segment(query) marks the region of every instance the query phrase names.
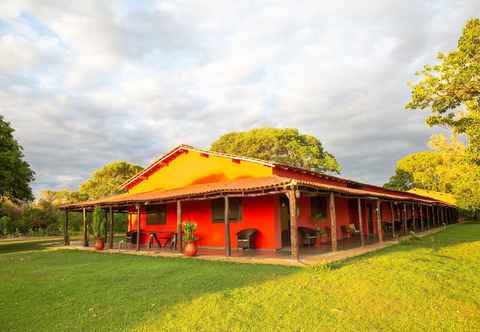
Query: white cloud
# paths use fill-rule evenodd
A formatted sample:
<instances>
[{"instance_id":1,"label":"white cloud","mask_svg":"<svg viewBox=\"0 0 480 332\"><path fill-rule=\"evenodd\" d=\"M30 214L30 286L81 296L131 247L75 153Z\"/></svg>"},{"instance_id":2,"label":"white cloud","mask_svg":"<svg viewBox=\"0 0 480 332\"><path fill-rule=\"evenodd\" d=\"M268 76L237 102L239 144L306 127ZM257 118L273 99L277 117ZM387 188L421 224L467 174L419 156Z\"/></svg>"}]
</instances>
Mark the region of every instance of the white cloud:
<instances>
[{"instance_id":1,"label":"white cloud","mask_svg":"<svg viewBox=\"0 0 480 332\"><path fill-rule=\"evenodd\" d=\"M0 5L0 111L12 124L29 160L37 173L35 188L76 186L96 168L111 160L122 159L143 164L175 144L187 143L206 148L219 135L231 130L243 130L262 125L294 127L319 137L344 166L344 175L380 184L392 173L394 162L404 154L424 148L424 143L432 131L423 124L424 114L402 110L409 93L406 83L423 64L433 62L438 51L453 48L466 19L480 11L480 2L471 0L452 3L448 1L372 1L368 3L345 1L326 2L310 1L229 2L212 0L191 2L163 1L152 2L66 1L4 0Z\"/></svg>"}]
</instances>

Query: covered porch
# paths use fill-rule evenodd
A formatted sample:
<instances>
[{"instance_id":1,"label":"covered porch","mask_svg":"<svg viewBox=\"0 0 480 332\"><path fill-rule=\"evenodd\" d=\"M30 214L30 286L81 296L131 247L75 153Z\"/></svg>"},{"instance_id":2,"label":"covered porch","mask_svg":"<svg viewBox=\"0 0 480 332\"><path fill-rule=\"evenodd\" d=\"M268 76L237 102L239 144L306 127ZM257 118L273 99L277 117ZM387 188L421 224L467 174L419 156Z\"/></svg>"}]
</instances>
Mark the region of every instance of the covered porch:
<instances>
[{"instance_id":1,"label":"covered porch","mask_svg":"<svg viewBox=\"0 0 480 332\"><path fill-rule=\"evenodd\" d=\"M413 199L392 194L378 193L352 188L341 187L277 177L243 179L219 183L194 185L182 188L136 194L123 194L95 201L64 205L65 214L64 243L69 246L68 214L73 211L83 213L83 241L79 244L83 247L90 247L88 231L92 211L97 205L105 211L107 248L114 250L138 251L180 254L184 248L182 224L188 217L196 215L191 210L200 210L214 200L223 202L223 220L218 221L210 233L204 233L204 237L216 237L221 246L200 246L200 256L250 257L257 259L303 259L308 256L322 255L380 244L414 232L417 233L458 221L455 207L421 197ZM149 206L163 206L175 219L165 227L172 238L159 244L152 240L153 246L149 249L151 235L166 230L148 231L142 227L141 222L131 223L135 227L134 238L115 240L113 223L115 213L127 213L134 220L141 221ZM252 249L239 249L236 237L238 231L247 227L255 227L265 239L265 246ZM250 224L235 223L231 218L232 201L252 202L248 213L259 217ZM314 217L312 203L315 197L323 198L325 213L317 221ZM270 215L258 211L259 207L267 205Z\"/></svg>"}]
</instances>

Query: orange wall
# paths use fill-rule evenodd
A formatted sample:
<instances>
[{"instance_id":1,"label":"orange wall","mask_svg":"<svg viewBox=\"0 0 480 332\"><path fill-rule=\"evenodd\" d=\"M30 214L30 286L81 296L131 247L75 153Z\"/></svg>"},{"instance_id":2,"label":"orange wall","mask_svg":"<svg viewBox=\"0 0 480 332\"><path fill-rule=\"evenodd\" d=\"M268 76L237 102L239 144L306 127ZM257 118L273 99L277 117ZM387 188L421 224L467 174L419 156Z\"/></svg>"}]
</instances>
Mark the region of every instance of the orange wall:
<instances>
[{"instance_id":1,"label":"orange wall","mask_svg":"<svg viewBox=\"0 0 480 332\"><path fill-rule=\"evenodd\" d=\"M233 160L230 158L207 155L194 151L185 151L169 161L168 163L154 171L145 179L135 184L130 185L129 189L129 193L137 193L155 190L177 188L195 184L216 182L241 178L256 177L264 177L272 175L272 168L264 165L245 161Z\"/></svg>"}]
</instances>

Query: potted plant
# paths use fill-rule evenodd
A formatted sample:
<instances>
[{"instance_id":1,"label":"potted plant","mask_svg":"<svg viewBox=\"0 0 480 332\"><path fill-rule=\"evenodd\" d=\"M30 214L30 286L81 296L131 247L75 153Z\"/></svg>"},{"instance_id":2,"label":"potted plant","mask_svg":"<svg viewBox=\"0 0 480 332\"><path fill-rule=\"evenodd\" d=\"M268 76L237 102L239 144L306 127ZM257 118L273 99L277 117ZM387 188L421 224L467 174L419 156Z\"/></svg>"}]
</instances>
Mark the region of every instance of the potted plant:
<instances>
[{"instance_id":1,"label":"potted plant","mask_svg":"<svg viewBox=\"0 0 480 332\"><path fill-rule=\"evenodd\" d=\"M93 213L92 228L92 232L95 237L96 240L95 245L95 249L98 250L103 250L105 245L104 237L105 233L105 220L101 208L97 206L94 210Z\"/></svg>"},{"instance_id":2,"label":"potted plant","mask_svg":"<svg viewBox=\"0 0 480 332\"><path fill-rule=\"evenodd\" d=\"M313 216L313 224L315 225L315 229L317 233L317 237L315 245L319 247L321 243L321 238L327 234L326 230L320 226L325 222L326 217L325 213L321 212L319 212Z\"/></svg>"},{"instance_id":3,"label":"potted plant","mask_svg":"<svg viewBox=\"0 0 480 332\"><path fill-rule=\"evenodd\" d=\"M184 255L189 256L196 256L198 251L198 249L196 243L197 238L195 236L195 232L197 228L197 224L195 223L190 222L186 221L188 222L184 222L183 226L184 230L184 238L185 242Z\"/></svg>"}]
</instances>

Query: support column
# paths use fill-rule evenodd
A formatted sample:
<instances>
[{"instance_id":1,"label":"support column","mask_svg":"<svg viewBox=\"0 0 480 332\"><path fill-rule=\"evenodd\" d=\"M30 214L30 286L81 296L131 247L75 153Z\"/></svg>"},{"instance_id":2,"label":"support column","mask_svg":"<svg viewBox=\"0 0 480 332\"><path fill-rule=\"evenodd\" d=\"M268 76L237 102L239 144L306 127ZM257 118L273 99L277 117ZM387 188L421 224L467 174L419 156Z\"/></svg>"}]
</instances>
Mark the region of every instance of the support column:
<instances>
[{"instance_id":1,"label":"support column","mask_svg":"<svg viewBox=\"0 0 480 332\"><path fill-rule=\"evenodd\" d=\"M290 218L290 234L291 254L292 258L298 260L299 258L299 246L298 239L297 216L297 212L296 191L291 189L288 193L289 204Z\"/></svg>"},{"instance_id":2,"label":"support column","mask_svg":"<svg viewBox=\"0 0 480 332\"><path fill-rule=\"evenodd\" d=\"M421 232L425 231L424 230L424 220L423 209L423 205L420 204L419 206L420 220L420 224Z\"/></svg>"},{"instance_id":3,"label":"support column","mask_svg":"<svg viewBox=\"0 0 480 332\"><path fill-rule=\"evenodd\" d=\"M225 245L224 243L225 251L225 256L231 256L231 245L230 234L229 213L229 201L228 196L224 196L224 216L225 236Z\"/></svg>"},{"instance_id":4,"label":"support column","mask_svg":"<svg viewBox=\"0 0 480 332\"><path fill-rule=\"evenodd\" d=\"M431 213L430 208L427 204L426 206L427 222L427 228L430 229L431 227Z\"/></svg>"},{"instance_id":5,"label":"support column","mask_svg":"<svg viewBox=\"0 0 480 332\"><path fill-rule=\"evenodd\" d=\"M412 226L414 233L416 230L416 218L415 207L415 203L412 203Z\"/></svg>"},{"instance_id":6,"label":"support column","mask_svg":"<svg viewBox=\"0 0 480 332\"><path fill-rule=\"evenodd\" d=\"M70 245L69 234L69 229L68 231L69 224L69 220L68 209L65 209L65 213L64 228L64 245L66 246Z\"/></svg>"},{"instance_id":7,"label":"support column","mask_svg":"<svg viewBox=\"0 0 480 332\"><path fill-rule=\"evenodd\" d=\"M177 201L177 224L176 229L177 233L176 238L176 250L178 251L182 251L183 246L182 243L183 239L182 234L182 208L181 201Z\"/></svg>"},{"instance_id":8,"label":"support column","mask_svg":"<svg viewBox=\"0 0 480 332\"><path fill-rule=\"evenodd\" d=\"M83 245L84 247L88 247L89 246L88 229L87 221L86 210L84 207L82 211L83 213Z\"/></svg>"},{"instance_id":9,"label":"support column","mask_svg":"<svg viewBox=\"0 0 480 332\"><path fill-rule=\"evenodd\" d=\"M336 213L335 208L335 197L333 192L330 192L329 197L329 207L330 217L331 237L331 248L332 252L336 252L338 248L337 239Z\"/></svg>"},{"instance_id":10,"label":"support column","mask_svg":"<svg viewBox=\"0 0 480 332\"><path fill-rule=\"evenodd\" d=\"M406 203L403 203L403 231L406 236L408 233L407 218L407 214Z\"/></svg>"},{"instance_id":11,"label":"support column","mask_svg":"<svg viewBox=\"0 0 480 332\"><path fill-rule=\"evenodd\" d=\"M112 249L113 249L114 237L114 214L113 209L111 206L109 209L110 214L109 233L109 248Z\"/></svg>"},{"instance_id":12,"label":"support column","mask_svg":"<svg viewBox=\"0 0 480 332\"><path fill-rule=\"evenodd\" d=\"M361 200L359 197L357 200L358 211L359 227L361 243L362 248L365 245L363 227L363 218L361 204Z\"/></svg>"},{"instance_id":13,"label":"support column","mask_svg":"<svg viewBox=\"0 0 480 332\"><path fill-rule=\"evenodd\" d=\"M392 238L395 238L395 219L396 219L394 207L393 202L390 202L390 207L392 219Z\"/></svg>"},{"instance_id":14,"label":"support column","mask_svg":"<svg viewBox=\"0 0 480 332\"><path fill-rule=\"evenodd\" d=\"M383 243L383 230L382 226L381 209L381 204L380 200L377 200L376 205L376 214L377 224L377 228L379 243Z\"/></svg>"},{"instance_id":15,"label":"support column","mask_svg":"<svg viewBox=\"0 0 480 332\"><path fill-rule=\"evenodd\" d=\"M104 239L105 243L109 243L107 242L108 238L108 231L109 227L108 216L108 210L106 209L104 209L105 226L104 229Z\"/></svg>"},{"instance_id":16,"label":"support column","mask_svg":"<svg viewBox=\"0 0 480 332\"><path fill-rule=\"evenodd\" d=\"M136 205L137 213L136 233L136 250L139 251L140 249L140 213L140 205Z\"/></svg>"}]
</instances>

